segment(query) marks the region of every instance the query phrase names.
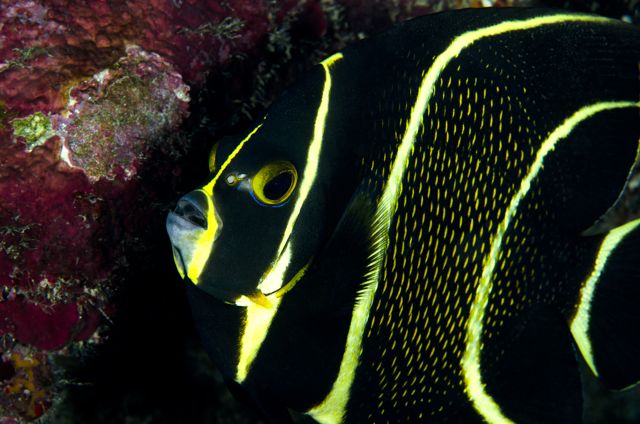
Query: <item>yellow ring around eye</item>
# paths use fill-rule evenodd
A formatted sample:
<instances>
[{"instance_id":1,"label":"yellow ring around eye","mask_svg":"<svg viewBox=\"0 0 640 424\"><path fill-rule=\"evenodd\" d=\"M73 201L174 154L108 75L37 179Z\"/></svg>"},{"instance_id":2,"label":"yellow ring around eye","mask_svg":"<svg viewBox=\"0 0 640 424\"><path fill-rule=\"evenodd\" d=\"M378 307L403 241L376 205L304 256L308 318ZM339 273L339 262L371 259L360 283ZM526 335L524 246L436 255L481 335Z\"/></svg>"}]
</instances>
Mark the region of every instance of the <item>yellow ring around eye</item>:
<instances>
[{"instance_id":1,"label":"yellow ring around eye","mask_svg":"<svg viewBox=\"0 0 640 424\"><path fill-rule=\"evenodd\" d=\"M297 184L298 176L297 171L292 163L285 161L275 161L265 166L251 179L251 183L253 194L257 200L265 205L274 206L280 205L287 201L293 192Z\"/></svg>"},{"instance_id":2,"label":"yellow ring around eye","mask_svg":"<svg viewBox=\"0 0 640 424\"><path fill-rule=\"evenodd\" d=\"M219 145L218 141L212 148L209 155L208 162L209 171L212 172L216 169L216 155L217 149Z\"/></svg>"}]
</instances>

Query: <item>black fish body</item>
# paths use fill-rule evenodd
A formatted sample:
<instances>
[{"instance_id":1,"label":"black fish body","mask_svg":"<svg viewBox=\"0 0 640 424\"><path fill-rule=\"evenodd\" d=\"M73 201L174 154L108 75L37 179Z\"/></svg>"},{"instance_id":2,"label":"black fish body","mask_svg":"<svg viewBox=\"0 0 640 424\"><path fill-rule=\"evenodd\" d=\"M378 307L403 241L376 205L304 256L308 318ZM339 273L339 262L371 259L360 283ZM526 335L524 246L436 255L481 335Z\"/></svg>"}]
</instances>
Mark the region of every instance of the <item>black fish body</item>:
<instances>
[{"instance_id":1,"label":"black fish body","mask_svg":"<svg viewBox=\"0 0 640 424\"><path fill-rule=\"evenodd\" d=\"M484 9L444 13L412 20L328 58L280 98L245 137L220 141L211 156L211 180L181 200L167 222L179 271L191 281L188 292L203 344L227 378L243 387L269 421L288 421L288 408L308 414L319 422L581 422L582 408L576 353L581 354L593 372L612 388L623 388L640 380L637 303L640 298L640 219L598 232L593 225L615 205L627 183L638 154L640 135L640 33L629 25L594 16L538 9Z\"/></svg>"}]
</instances>

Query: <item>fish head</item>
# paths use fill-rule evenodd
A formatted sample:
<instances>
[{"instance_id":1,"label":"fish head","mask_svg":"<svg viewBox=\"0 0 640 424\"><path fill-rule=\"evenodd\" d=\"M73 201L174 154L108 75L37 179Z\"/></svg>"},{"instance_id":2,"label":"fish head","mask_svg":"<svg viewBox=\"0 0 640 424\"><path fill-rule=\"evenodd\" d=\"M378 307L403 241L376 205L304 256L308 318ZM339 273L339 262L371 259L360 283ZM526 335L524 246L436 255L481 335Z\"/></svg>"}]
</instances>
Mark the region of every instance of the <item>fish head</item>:
<instances>
[{"instance_id":1,"label":"fish head","mask_svg":"<svg viewBox=\"0 0 640 424\"><path fill-rule=\"evenodd\" d=\"M166 223L177 268L181 275L214 297L227 303L244 306L252 302L268 306L271 298L282 290L308 265L321 238L324 190L327 184L322 167L315 113L322 96L322 75L317 71L270 108L267 116L244 135L220 140L212 149L209 160L210 178L204 185L182 197L173 211L169 213Z\"/></svg>"}]
</instances>

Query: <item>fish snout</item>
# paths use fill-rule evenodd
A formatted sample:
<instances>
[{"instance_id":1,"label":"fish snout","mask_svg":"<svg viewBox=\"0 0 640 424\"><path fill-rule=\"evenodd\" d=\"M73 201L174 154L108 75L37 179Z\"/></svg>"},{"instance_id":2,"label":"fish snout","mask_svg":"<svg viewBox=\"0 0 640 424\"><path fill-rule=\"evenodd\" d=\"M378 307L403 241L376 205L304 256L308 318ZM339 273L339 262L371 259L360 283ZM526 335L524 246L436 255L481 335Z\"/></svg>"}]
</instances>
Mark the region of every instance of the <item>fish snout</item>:
<instances>
[{"instance_id":1,"label":"fish snout","mask_svg":"<svg viewBox=\"0 0 640 424\"><path fill-rule=\"evenodd\" d=\"M213 248L213 243L218 236L222 225L207 194L200 190L196 190L184 195L178 202L174 210L168 213L166 227L173 248L174 258L178 270L183 277L188 276L195 284L199 279L200 275Z\"/></svg>"},{"instance_id":2,"label":"fish snout","mask_svg":"<svg viewBox=\"0 0 640 424\"><path fill-rule=\"evenodd\" d=\"M190 192L181 198L178 202L172 214L174 214L176 218L183 220L197 228L206 230L208 226L207 217L207 203L203 193L197 192Z\"/></svg>"}]
</instances>

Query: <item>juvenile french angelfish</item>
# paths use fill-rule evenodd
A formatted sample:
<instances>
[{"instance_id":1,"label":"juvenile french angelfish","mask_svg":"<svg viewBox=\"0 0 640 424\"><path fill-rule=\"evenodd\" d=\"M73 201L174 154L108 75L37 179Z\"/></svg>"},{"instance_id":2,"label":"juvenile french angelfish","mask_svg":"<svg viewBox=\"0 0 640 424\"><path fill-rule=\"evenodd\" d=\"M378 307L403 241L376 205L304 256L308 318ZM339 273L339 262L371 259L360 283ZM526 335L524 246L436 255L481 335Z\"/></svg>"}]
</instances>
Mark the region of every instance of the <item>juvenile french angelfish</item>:
<instances>
[{"instance_id":1,"label":"juvenile french angelfish","mask_svg":"<svg viewBox=\"0 0 640 424\"><path fill-rule=\"evenodd\" d=\"M583 415L577 355L610 387L619 390L640 380L640 219L613 228L593 229L624 194L638 155L640 135L640 33L633 26L597 16L539 9L479 9L443 13L415 19L328 57L291 88L244 135L217 142L209 159L210 177L203 186L181 198L166 222L179 272L190 281L187 292L203 344L227 380L248 396L269 422L288 422L290 409L306 414L320 423L426 422L579 423Z\"/></svg>"}]
</instances>

